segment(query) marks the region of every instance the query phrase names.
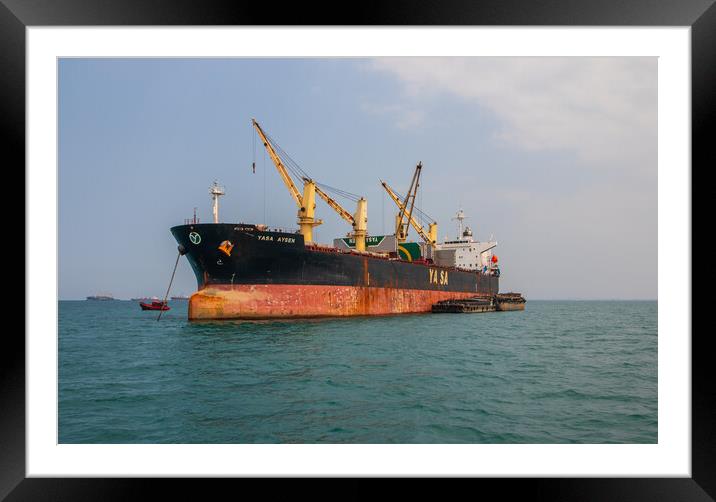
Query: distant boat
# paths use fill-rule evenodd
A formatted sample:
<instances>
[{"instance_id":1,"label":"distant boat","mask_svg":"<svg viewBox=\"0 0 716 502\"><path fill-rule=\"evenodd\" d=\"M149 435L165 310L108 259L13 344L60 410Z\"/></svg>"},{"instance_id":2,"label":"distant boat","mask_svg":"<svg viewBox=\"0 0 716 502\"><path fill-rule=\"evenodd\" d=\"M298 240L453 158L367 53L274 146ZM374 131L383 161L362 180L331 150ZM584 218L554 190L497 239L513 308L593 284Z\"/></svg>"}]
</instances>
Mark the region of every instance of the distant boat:
<instances>
[{"instance_id":1,"label":"distant boat","mask_svg":"<svg viewBox=\"0 0 716 502\"><path fill-rule=\"evenodd\" d=\"M189 297L185 295L181 294L183 295L173 296L172 295L171 300L179 300L184 301L189 299Z\"/></svg>"},{"instance_id":2,"label":"distant boat","mask_svg":"<svg viewBox=\"0 0 716 502\"><path fill-rule=\"evenodd\" d=\"M99 301L108 301L115 300L114 296L108 295L94 295L92 296L88 296L87 295L86 300Z\"/></svg>"},{"instance_id":3,"label":"distant boat","mask_svg":"<svg viewBox=\"0 0 716 502\"><path fill-rule=\"evenodd\" d=\"M140 302L140 307L144 310L157 310L166 311L171 309L164 301L158 300L154 300L150 303Z\"/></svg>"},{"instance_id":4,"label":"distant boat","mask_svg":"<svg viewBox=\"0 0 716 502\"><path fill-rule=\"evenodd\" d=\"M131 301L138 301L143 302L150 301L154 298L153 297L139 297L137 298L131 298Z\"/></svg>"}]
</instances>

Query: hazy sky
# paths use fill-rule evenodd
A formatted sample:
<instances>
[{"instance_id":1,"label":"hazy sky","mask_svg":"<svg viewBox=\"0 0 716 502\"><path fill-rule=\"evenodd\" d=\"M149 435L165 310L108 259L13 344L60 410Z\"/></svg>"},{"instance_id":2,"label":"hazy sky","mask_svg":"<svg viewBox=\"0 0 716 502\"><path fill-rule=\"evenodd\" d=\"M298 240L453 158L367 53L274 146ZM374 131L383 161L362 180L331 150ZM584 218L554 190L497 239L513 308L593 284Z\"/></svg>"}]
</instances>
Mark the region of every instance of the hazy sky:
<instances>
[{"instance_id":1,"label":"hazy sky","mask_svg":"<svg viewBox=\"0 0 716 502\"><path fill-rule=\"evenodd\" d=\"M168 229L190 217L195 206L203 223L211 220L210 184L216 178L228 192L220 201L220 220L228 222L266 223L273 227L296 228L296 207L260 142L256 142L256 174L252 174L252 116L315 180L368 197L369 234L391 233L394 207L378 183L382 177L404 194L418 160L424 164L418 205L438 221L440 238L457 233L452 217L461 205L478 240L494 236L502 270L501 291L521 291L530 299L602 298L653 299L657 296L657 58L464 58L125 60L62 59L59 64L59 298L76 299L102 292L121 298L164 294L176 256L176 244ZM317 241L328 243L351 228L319 200L316 213L326 222L316 230ZM197 283L186 260L181 259L172 293L192 293ZM338 200L353 213L353 202Z\"/></svg>"}]
</instances>

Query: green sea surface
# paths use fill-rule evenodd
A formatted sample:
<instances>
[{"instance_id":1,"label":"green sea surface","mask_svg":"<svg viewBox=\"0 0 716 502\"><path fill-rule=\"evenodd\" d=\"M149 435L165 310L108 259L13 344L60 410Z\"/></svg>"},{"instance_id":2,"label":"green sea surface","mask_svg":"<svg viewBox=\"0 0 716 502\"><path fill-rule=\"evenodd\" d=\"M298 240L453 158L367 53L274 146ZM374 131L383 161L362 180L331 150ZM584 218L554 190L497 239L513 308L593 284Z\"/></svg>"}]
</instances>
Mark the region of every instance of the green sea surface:
<instances>
[{"instance_id":1,"label":"green sea surface","mask_svg":"<svg viewBox=\"0 0 716 502\"><path fill-rule=\"evenodd\" d=\"M471 314L432 314L311 320L188 322L186 302L170 302L171 309L157 322L157 312L141 311L137 301L59 301L59 443L657 443L657 301L527 301L526 311Z\"/></svg>"}]
</instances>

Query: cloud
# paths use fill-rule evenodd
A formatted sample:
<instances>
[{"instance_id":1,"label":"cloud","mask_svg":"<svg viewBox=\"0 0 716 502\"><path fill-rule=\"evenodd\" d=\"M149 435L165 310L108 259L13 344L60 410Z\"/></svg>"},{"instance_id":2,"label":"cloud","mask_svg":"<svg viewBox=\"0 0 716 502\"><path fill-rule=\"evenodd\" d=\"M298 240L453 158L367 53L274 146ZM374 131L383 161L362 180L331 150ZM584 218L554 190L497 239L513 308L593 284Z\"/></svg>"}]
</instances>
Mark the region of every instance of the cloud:
<instances>
[{"instance_id":1,"label":"cloud","mask_svg":"<svg viewBox=\"0 0 716 502\"><path fill-rule=\"evenodd\" d=\"M419 114L420 103L446 94L476 105L492 113L500 121L500 128L494 135L495 140L507 146L517 146L530 151L559 150L574 152L583 162L605 165L611 164L655 167L657 138L657 59L652 57L471 57L416 57L412 58L376 58L369 63L369 69L394 76L402 83L405 98L410 104L396 105L389 111L397 117L397 127L407 128L412 124L404 110Z\"/></svg>"},{"instance_id":2,"label":"cloud","mask_svg":"<svg viewBox=\"0 0 716 502\"><path fill-rule=\"evenodd\" d=\"M396 127L400 129L405 130L421 126L423 125L425 117L424 111L416 108L400 104L379 105L372 103L363 103L360 108L365 112L374 115L386 116L387 115L394 117Z\"/></svg>"},{"instance_id":3,"label":"cloud","mask_svg":"<svg viewBox=\"0 0 716 502\"><path fill-rule=\"evenodd\" d=\"M582 298L656 298L658 293L657 272L658 265L657 216L656 193L634 191L624 187L615 186L611 190L606 204L604 189L599 186L579 189L554 198L534 197L529 191L503 203L511 209L510 228L499 234L508 242L502 242L502 253L513 269L509 281L518 284L538 297Z\"/></svg>"}]
</instances>

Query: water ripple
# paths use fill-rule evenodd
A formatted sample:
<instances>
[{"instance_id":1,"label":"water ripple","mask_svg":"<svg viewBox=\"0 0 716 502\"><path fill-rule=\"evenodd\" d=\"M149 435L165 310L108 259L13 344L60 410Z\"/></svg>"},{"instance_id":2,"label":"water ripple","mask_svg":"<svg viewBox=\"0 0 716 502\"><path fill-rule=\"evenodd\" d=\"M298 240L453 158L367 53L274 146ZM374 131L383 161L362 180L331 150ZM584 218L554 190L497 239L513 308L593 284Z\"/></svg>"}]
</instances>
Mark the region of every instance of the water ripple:
<instances>
[{"instance_id":1,"label":"water ripple","mask_svg":"<svg viewBox=\"0 0 716 502\"><path fill-rule=\"evenodd\" d=\"M657 442L657 302L529 302L524 312L465 315L416 315L368 318L285 321L186 322L186 305L175 305L159 323L132 302L59 302L59 431L61 443L638 443Z\"/></svg>"}]
</instances>

